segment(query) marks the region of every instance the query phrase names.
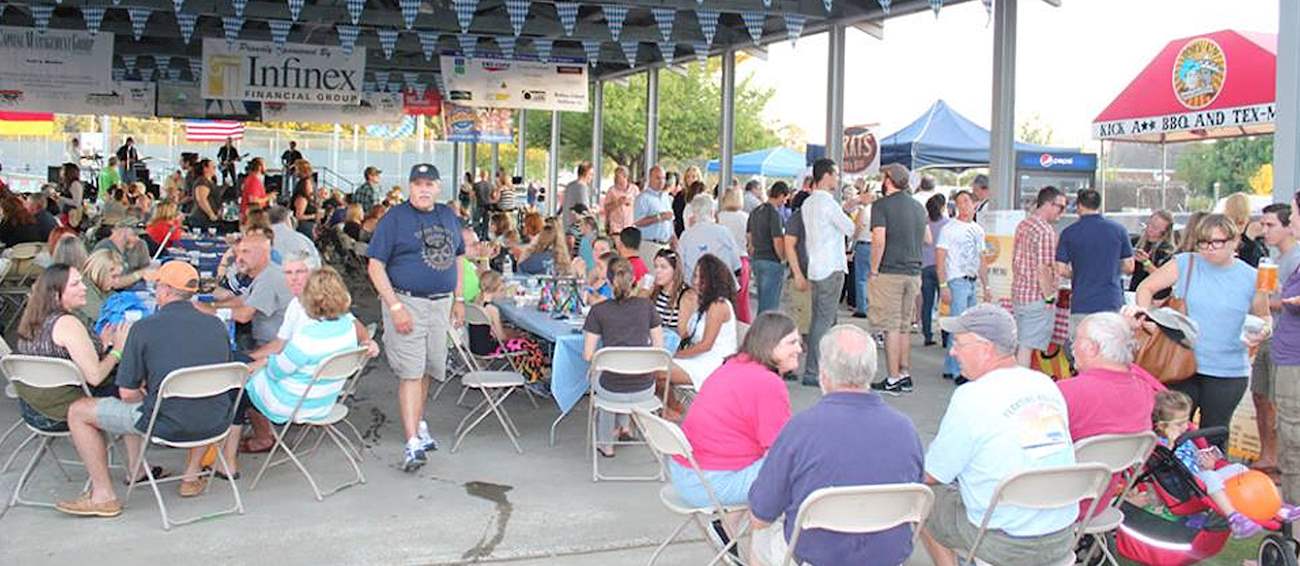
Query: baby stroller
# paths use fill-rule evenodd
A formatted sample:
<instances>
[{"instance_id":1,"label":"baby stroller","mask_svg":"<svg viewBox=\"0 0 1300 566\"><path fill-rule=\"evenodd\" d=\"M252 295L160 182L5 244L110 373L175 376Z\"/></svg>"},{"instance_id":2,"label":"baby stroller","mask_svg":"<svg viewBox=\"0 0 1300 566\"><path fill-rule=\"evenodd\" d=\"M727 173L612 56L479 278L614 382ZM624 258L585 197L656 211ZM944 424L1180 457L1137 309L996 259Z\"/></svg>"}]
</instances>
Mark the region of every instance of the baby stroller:
<instances>
[{"instance_id":1,"label":"baby stroller","mask_svg":"<svg viewBox=\"0 0 1300 566\"><path fill-rule=\"evenodd\" d=\"M1121 555L1138 563L1155 566L1185 566L1211 558L1221 551L1232 534L1226 517L1218 510L1201 482L1174 454L1170 448L1157 445L1148 459L1135 484L1135 491L1145 491L1168 510L1151 510L1126 502L1121 506L1125 519L1115 535L1116 548ZM1267 532L1257 552L1259 566L1297 566L1300 544L1291 534L1291 525L1270 521L1261 524ZM1182 436L1175 445L1191 439L1199 448L1209 447L1212 439L1225 439L1228 433L1225 427L1213 427L1201 430L1191 430Z\"/></svg>"}]
</instances>

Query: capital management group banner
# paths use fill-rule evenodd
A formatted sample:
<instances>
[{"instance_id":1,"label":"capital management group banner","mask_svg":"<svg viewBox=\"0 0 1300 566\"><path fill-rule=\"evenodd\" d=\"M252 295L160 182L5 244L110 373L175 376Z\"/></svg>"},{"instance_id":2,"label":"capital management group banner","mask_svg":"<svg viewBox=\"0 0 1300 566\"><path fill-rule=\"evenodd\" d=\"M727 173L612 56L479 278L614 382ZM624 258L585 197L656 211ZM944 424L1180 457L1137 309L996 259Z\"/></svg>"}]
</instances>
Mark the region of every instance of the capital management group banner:
<instances>
[{"instance_id":1,"label":"capital management group banner","mask_svg":"<svg viewBox=\"0 0 1300 566\"><path fill-rule=\"evenodd\" d=\"M53 91L71 89L82 92L107 92L111 87L111 75L114 34L106 33L91 37L83 31L49 29L42 34L32 28L2 26L0 30L0 90L30 90Z\"/></svg>"},{"instance_id":2,"label":"capital management group banner","mask_svg":"<svg viewBox=\"0 0 1300 566\"><path fill-rule=\"evenodd\" d=\"M15 110L31 112L46 112L66 114L105 115L145 118L154 117L156 85L152 82L134 81L110 81L110 88L100 92L71 87L57 90L37 89L0 89L0 110Z\"/></svg>"},{"instance_id":3,"label":"capital management group banner","mask_svg":"<svg viewBox=\"0 0 1300 566\"><path fill-rule=\"evenodd\" d=\"M403 95L398 93L363 93L360 104L344 106L321 104L311 104L268 102L262 103L262 118L266 121L310 122L366 125L375 124L393 124L401 122L404 116Z\"/></svg>"},{"instance_id":4,"label":"capital management group banner","mask_svg":"<svg viewBox=\"0 0 1300 566\"><path fill-rule=\"evenodd\" d=\"M581 63L549 63L500 59L485 59L456 56L441 56L442 76L445 82L448 100L460 106L586 112L589 106L588 99L587 66Z\"/></svg>"},{"instance_id":5,"label":"capital management group banner","mask_svg":"<svg viewBox=\"0 0 1300 566\"><path fill-rule=\"evenodd\" d=\"M337 105L357 105L361 101L366 52L364 47L356 47L351 55L345 55L341 48L287 43L280 49L270 42L240 40L230 45L222 38L205 38L203 45L203 70L201 80L202 98L209 99Z\"/></svg>"}]
</instances>

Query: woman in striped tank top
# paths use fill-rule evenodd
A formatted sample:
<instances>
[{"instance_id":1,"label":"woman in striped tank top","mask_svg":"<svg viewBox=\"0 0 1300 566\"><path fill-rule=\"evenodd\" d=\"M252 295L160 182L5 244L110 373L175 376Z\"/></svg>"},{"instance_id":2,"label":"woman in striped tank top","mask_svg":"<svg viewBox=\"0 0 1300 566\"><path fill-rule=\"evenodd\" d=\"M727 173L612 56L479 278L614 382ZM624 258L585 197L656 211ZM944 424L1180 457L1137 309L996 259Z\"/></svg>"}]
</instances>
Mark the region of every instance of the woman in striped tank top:
<instances>
[{"instance_id":1,"label":"woman in striped tank top","mask_svg":"<svg viewBox=\"0 0 1300 566\"><path fill-rule=\"evenodd\" d=\"M685 285L679 255L673 250L665 248L659 251L655 256L653 263L654 284L647 297L653 301L664 329L679 332L679 317L681 312L692 313L696 304L695 293Z\"/></svg>"}]
</instances>

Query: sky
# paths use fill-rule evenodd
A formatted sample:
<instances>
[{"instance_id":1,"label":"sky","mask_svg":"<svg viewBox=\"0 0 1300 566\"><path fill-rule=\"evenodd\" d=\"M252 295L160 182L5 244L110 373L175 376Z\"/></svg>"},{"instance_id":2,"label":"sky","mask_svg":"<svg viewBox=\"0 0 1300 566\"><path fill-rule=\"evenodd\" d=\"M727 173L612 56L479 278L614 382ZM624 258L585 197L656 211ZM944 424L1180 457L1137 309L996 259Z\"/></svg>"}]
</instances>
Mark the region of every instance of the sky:
<instances>
[{"instance_id":1,"label":"sky","mask_svg":"<svg viewBox=\"0 0 1300 566\"><path fill-rule=\"evenodd\" d=\"M1279 0L1063 0L1059 9L1039 0L1019 0L1016 105L1017 124L1037 116L1054 131L1053 145L1095 147L1091 137L1091 122L1170 40L1225 29L1277 33ZM991 120L993 26L981 2L973 1L944 8L937 17L929 11L886 21L883 41L851 27L847 37L845 101L845 125L878 123L880 135L889 135L921 115L937 99L943 99L953 108L986 128ZM769 123L798 127L810 143L824 143L826 107L827 42L825 33L802 38L794 47L787 41L769 46L768 61L750 60L738 69L739 73L752 72L755 82L776 89L766 111Z\"/></svg>"}]
</instances>

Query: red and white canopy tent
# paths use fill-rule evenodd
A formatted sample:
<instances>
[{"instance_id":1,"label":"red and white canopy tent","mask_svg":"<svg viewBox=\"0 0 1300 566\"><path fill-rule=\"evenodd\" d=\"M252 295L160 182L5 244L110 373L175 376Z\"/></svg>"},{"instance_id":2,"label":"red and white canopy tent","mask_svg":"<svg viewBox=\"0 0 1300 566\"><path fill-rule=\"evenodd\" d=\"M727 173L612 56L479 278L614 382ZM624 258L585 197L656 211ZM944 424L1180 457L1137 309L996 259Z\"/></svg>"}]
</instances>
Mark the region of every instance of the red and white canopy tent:
<instances>
[{"instance_id":1,"label":"red and white canopy tent","mask_svg":"<svg viewBox=\"0 0 1300 566\"><path fill-rule=\"evenodd\" d=\"M1174 40L1168 43L1123 91L1093 121L1093 138L1101 140L1104 155L1105 142L1169 143L1268 134L1275 131L1276 66L1277 34L1223 30Z\"/></svg>"}]
</instances>

